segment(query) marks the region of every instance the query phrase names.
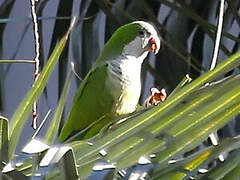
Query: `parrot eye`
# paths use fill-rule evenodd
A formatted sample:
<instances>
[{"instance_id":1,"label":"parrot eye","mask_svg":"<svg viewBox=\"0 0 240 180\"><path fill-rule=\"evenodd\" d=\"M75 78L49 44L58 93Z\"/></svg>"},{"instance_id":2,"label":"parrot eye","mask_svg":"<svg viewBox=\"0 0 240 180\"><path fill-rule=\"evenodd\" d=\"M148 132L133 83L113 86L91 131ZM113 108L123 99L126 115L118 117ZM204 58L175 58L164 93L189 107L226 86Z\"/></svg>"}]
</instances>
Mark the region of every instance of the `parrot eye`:
<instances>
[{"instance_id":1,"label":"parrot eye","mask_svg":"<svg viewBox=\"0 0 240 180\"><path fill-rule=\"evenodd\" d=\"M145 33L143 30L140 30L138 33L140 37L144 37Z\"/></svg>"}]
</instances>

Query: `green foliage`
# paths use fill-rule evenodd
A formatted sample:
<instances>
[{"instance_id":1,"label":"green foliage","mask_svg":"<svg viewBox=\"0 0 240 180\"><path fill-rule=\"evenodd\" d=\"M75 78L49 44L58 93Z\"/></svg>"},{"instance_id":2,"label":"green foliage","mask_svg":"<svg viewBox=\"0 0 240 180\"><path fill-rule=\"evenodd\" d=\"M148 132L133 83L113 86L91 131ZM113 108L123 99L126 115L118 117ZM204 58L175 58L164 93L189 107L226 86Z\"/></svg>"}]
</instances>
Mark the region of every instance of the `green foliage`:
<instances>
[{"instance_id":1,"label":"green foliage","mask_svg":"<svg viewBox=\"0 0 240 180\"><path fill-rule=\"evenodd\" d=\"M96 160L103 158L109 164L113 164L116 169L125 169L135 164L142 155L146 157L155 151L156 157L151 160L157 164L158 169L153 171L155 176L159 174L159 168L165 168L169 158L192 149L203 142L210 133L222 127L240 112L240 86L239 84L240 76L234 76L213 84L204 87L198 88L199 80L203 83L209 79L216 78L228 69L229 70L240 64L239 52L219 65L213 71L206 73L188 85L180 89L162 104L148 110L129 117L127 121L122 124L112 132L100 134L91 140L92 145L82 142L78 142L68 143L67 146L49 148L47 152L39 152L37 156L40 161L32 161L39 164L39 169L36 173L40 172L43 166L49 166L49 170L44 170L44 174L48 174L47 179L52 179L55 177L59 177L62 172L61 170L51 170L53 165L64 166L70 162L78 164L77 170L80 178L89 176ZM232 138L218 146L193 155L194 158L187 158L183 160L180 166L186 169L194 171L207 160L209 161L212 153L216 159L217 152L226 152L239 148L239 138ZM168 165L171 171L165 172L164 177L168 176L185 177L185 174L178 172L174 175L172 171L177 170ZM71 146L75 155L66 155ZM51 136L47 134L46 138L49 142ZM23 163L22 167L26 167L30 164ZM234 164L232 169L238 165L238 161ZM23 101L23 108L26 101ZM219 98L219 94L224 94L220 97ZM66 174L71 173L67 170ZM212 161L215 158L211 157Z\"/></svg>"},{"instance_id":2,"label":"green foliage","mask_svg":"<svg viewBox=\"0 0 240 180\"><path fill-rule=\"evenodd\" d=\"M21 103L15 112L10 122L10 130L9 134L10 142L10 147L9 154L11 158L12 156L15 151L17 144L19 138L24 124L28 117L32 107L34 101L39 97L47 83L47 81L50 75L53 70L53 68L57 61L61 53L65 46L70 31L68 31L66 35L62 38L58 45L54 50L49 59L47 63L39 76L39 79L33 84L33 88L29 91L25 98Z\"/></svg>"},{"instance_id":3,"label":"green foliage","mask_svg":"<svg viewBox=\"0 0 240 180\"><path fill-rule=\"evenodd\" d=\"M8 162L9 160L8 143L9 143L8 134L8 120L5 118L1 116L0 117L0 133L1 131L0 138L0 156L1 162ZM1 169L3 166L4 165L1 165Z\"/></svg>"},{"instance_id":4,"label":"green foliage","mask_svg":"<svg viewBox=\"0 0 240 180\"><path fill-rule=\"evenodd\" d=\"M58 131L62 117L63 112L67 97L70 88L70 84L72 77L72 71L71 71L66 79L66 82L62 92L62 94L60 98L58 108L57 106L56 112L52 120L51 125L48 129L48 130L45 137L46 142L50 144L53 144L58 133Z\"/></svg>"},{"instance_id":5,"label":"green foliage","mask_svg":"<svg viewBox=\"0 0 240 180\"><path fill-rule=\"evenodd\" d=\"M222 39L218 59L222 61L213 70L208 71L210 64L217 26L215 24L219 1L206 1L196 0L187 2L179 0L174 2L166 0L139 1L135 0L129 1L122 0L117 1L98 0L100 1L82 1L80 11L74 10L73 14L80 14L71 36L71 46L66 42L72 26L64 36L69 21L64 23L60 20L56 21L54 32L49 50L51 54L42 70L38 80L19 104L9 123L7 119L0 115L0 155L2 175L3 179L27 179L28 175L33 179L81 179L89 177L93 171L109 170L106 179L121 178L130 167L130 174L136 174L133 168L140 164L152 164L147 175L153 179L170 179L174 180L187 179L191 176L200 179L240 179L240 158L239 154L240 142L239 136L225 138L225 133L218 146L205 147L203 143L211 133L224 127L240 113L240 77L238 68L240 65L239 34L233 32L233 26L240 25L238 13L240 1L227 0L227 7L225 12ZM59 145L57 141L58 130L64 115L64 108L70 88L72 72L67 73L66 63L68 62L68 48L72 48L72 57L74 61L77 73L84 77L95 60L105 41L117 27L128 22L137 19L152 21L161 32L162 40L162 48L155 60L155 67L150 63L146 62L144 66L144 87L147 83L146 72L150 73L156 85L166 88L171 93L165 101L157 106L148 108L143 108L136 112L121 119L116 119L117 124L109 124L97 135L88 141L70 141ZM24 153L16 152L19 139L31 111L33 102L43 95L47 96L47 91L48 81L59 58L60 62L59 74L59 89L60 97L54 114L43 138L32 138L23 149ZM61 1L56 16L70 16L73 2ZM13 0L8 3L3 3L0 8L9 7L4 11L0 12L1 19L7 17L13 5ZM0 69L3 64L26 63L34 63L30 60L0 60ZM38 6L38 12L42 14L47 1L43 1ZM226 155L226 160L220 163L216 162L220 154ZM181 79L188 73L194 78L192 82L187 78ZM3 87L0 83L0 99L3 99ZM199 169L207 168L208 172L198 173ZM0 37L5 27L1 25ZM162 13L167 14L162 20ZM5 79L1 75L0 82ZM232 131L237 128L231 127ZM2 43L0 47L2 52Z\"/></svg>"}]
</instances>

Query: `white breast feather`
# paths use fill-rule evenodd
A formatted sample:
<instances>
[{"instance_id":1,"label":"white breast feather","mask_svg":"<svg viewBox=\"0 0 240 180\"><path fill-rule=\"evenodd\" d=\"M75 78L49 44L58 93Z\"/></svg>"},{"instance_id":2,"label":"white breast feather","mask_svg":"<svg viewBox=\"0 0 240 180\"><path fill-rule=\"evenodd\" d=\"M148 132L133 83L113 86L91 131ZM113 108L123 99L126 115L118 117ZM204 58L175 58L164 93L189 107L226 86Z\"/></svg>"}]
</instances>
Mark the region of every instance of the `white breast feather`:
<instances>
[{"instance_id":1,"label":"white breast feather","mask_svg":"<svg viewBox=\"0 0 240 180\"><path fill-rule=\"evenodd\" d=\"M143 61L147 55L148 53L147 51L143 53L140 57L136 58L135 56L129 56L127 52L127 51L131 51L131 48L134 47L134 43L139 43L137 39L136 41L133 41L126 46L123 52L123 55L118 58L119 59L113 60L108 62L109 77L109 81L108 86L111 90L112 95L116 98L116 108L115 112L118 114L126 114L135 111L136 107L138 103L141 91L141 66Z\"/></svg>"},{"instance_id":2,"label":"white breast feather","mask_svg":"<svg viewBox=\"0 0 240 180\"><path fill-rule=\"evenodd\" d=\"M110 62L108 67L109 71L109 81L112 83L108 84L108 85L111 90L111 93L116 100L116 105L115 103L116 108L115 110L117 114L126 114L135 111L137 103L138 103L140 95L141 89L141 83L140 79L141 69L141 63L137 63L136 59L133 60L130 59L122 61L116 60Z\"/></svg>"}]
</instances>

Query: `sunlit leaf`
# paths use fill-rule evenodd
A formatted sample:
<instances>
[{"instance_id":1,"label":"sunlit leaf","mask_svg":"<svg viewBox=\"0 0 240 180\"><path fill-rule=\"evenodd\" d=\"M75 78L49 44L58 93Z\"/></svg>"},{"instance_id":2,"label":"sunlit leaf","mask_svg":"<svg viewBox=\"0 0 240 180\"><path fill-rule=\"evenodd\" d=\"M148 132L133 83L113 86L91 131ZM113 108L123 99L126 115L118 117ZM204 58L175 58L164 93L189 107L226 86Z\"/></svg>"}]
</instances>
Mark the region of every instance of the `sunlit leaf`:
<instances>
[{"instance_id":1,"label":"sunlit leaf","mask_svg":"<svg viewBox=\"0 0 240 180\"><path fill-rule=\"evenodd\" d=\"M45 137L45 141L50 144L54 144L53 143L58 133L58 131L62 116L63 112L67 97L70 87L70 85L72 77L73 72L71 70L66 79L64 87L59 101L58 108L57 108L53 118L51 122L51 125L48 129Z\"/></svg>"},{"instance_id":2,"label":"sunlit leaf","mask_svg":"<svg viewBox=\"0 0 240 180\"><path fill-rule=\"evenodd\" d=\"M10 126L9 130L10 130L9 136L10 134L9 151L9 156L12 157L12 156L15 151L18 141L20 134L25 123L28 117L32 107L33 102L39 97L47 83L47 81L50 75L53 70L54 65L56 64L58 59L66 44L68 36L72 27L71 27L65 35L58 44L51 55L48 62L47 63L41 73L38 80L34 83L34 87L32 87L28 93L18 107L13 116L10 122Z\"/></svg>"},{"instance_id":3,"label":"sunlit leaf","mask_svg":"<svg viewBox=\"0 0 240 180\"><path fill-rule=\"evenodd\" d=\"M3 162L7 163L9 159L8 146L9 142L8 131L8 120L5 118L1 116L0 117L0 160ZM0 168L2 169L2 164L0 164Z\"/></svg>"}]
</instances>

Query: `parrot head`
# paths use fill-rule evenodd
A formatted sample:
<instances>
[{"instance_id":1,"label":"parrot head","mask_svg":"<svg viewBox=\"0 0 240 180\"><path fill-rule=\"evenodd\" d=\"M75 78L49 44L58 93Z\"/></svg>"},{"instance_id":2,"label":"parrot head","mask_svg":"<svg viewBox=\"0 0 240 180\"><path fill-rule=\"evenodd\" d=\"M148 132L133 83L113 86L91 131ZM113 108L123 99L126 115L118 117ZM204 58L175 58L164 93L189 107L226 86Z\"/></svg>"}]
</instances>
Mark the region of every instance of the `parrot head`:
<instances>
[{"instance_id":1,"label":"parrot head","mask_svg":"<svg viewBox=\"0 0 240 180\"><path fill-rule=\"evenodd\" d=\"M152 52L156 54L158 53L160 46L160 40L158 36L158 34L155 28L150 24L146 22L142 21L136 21L127 25L126 25L130 30L131 28L133 32L132 32L135 36L135 38L130 41L130 42L126 44L123 50L123 55L126 56L133 56L143 61L149 52ZM123 28L124 30L124 25Z\"/></svg>"},{"instance_id":2,"label":"parrot head","mask_svg":"<svg viewBox=\"0 0 240 180\"><path fill-rule=\"evenodd\" d=\"M160 39L158 35L158 33L155 27L151 24L147 22L143 21L135 21L133 22L125 25L116 30L115 32L106 44L100 56L100 59L109 60L115 59L120 55L127 57L134 57L143 61L149 52L153 52L153 53L157 54L160 48Z\"/></svg>"}]
</instances>

